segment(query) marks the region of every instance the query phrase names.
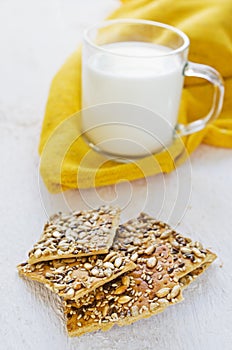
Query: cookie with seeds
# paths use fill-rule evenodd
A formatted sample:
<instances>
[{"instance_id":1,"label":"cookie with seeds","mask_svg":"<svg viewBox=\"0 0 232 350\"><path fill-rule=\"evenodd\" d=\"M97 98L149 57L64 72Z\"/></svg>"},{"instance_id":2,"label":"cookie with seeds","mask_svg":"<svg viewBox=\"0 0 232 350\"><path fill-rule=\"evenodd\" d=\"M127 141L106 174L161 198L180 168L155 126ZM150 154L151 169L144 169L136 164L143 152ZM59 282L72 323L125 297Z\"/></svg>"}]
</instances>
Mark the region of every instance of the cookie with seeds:
<instances>
[{"instance_id":1,"label":"cookie with seeds","mask_svg":"<svg viewBox=\"0 0 232 350\"><path fill-rule=\"evenodd\" d=\"M182 300L182 290L207 268L217 256L215 254L203 248L201 244L183 236L173 230L170 226L151 217L141 212L139 217L119 226L115 240L112 247L106 255L97 255L40 262L33 264L21 264L18 268L20 274L45 284L50 289L61 296L64 303L64 309L67 316L67 328L70 336L75 336L99 329L106 330L110 328L115 324L122 326L163 311L166 307Z\"/></svg>"},{"instance_id":2,"label":"cookie with seeds","mask_svg":"<svg viewBox=\"0 0 232 350\"><path fill-rule=\"evenodd\" d=\"M169 275L177 280L197 268L206 263L212 263L217 256L209 250L204 248L200 242L195 242L188 238L183 236L170 227L169 225L150 216L142 212L137 218L130 220L124 224L119 226L117 230L116 238L114 242L113 249L123 252L123 253L134 261L142 254L145 252L149 255L153 253L157 243L165 244L169 248L172 255L174 263L172 267L169 268Z\"/></svg>"},{"instance_id":3,"label":"cookie with seeds","mask_svg":"<svg viewBox=\"0 0 232 350\"><path fill-rule=\"evenodd\" d=\"M111 282L92 293L90 293L84 298L80 298L76 304L69 301L65 302L65 311L68 315L67 322L67 328L69 335L73 336L83 334L87 332L99 329L105 330L111 328L114 323L122 325L131 323L141 318L150 316L163 311L168 306L182 299L181 289L185 287L190 283L211 264L216 257L216 255L208 250L204 250L201 244L198 241L193 243L191 239L183 237L172 229L166 224L156 220L146 214L142 213L139 217L119 226L112 249L121 252L137 264L137 269ZM134 317L130 314L120 313L120 317L116 316L106 299L117 302L121 292L122 301L125 302L125 306L131 302L131 297L130 290L126 289L122 282L123 277L128 280L128 276L136 275L139 265L141 270L141 265L146 261L146 267L150 269L156 269L159 286L152 289L157 291L159 295L155 295L151 305L155 309L151 312L145 303L140 316ZM165 246L165 249L169 250L168 267L166 264L166 271L158 260L166 257L163 251L159 251L161 246ZM190 258L184 253L191 248L192 254L197 253L196 259ZM137 290L137 293L141 293L143 300L146 295L143 290ZM141 274L140 278L147 278L145 274ZM163 273L166 272L166 277L163 281ZM167 293L167 301L163 296ZM170 287L170 283L175 283L175 285ZM158 304L161 296L161 305ZM110 314L114 314L111 320ZM133 308L136 313L137 307ZM106 309L108 312L105 319ZM201 250L199 254L196 249ZM175 296L179 297L175 301ZM95 316L91 315L92 311ZM173 248L175 244L176 249Z\"/></svg>"},{"instance_id":4,"label":"cookie with seeds","mask_svg":"<svg viewBox=\"0 0 232 350\"><path fill-rule=\"evenodd\" d=\"M182 300L182 291L209 267L211 262L202 265L179 279L179 283L174 286L169 294L176 297L173 299L157 298L167 293L167 287L162 288L156 292L157 297L147 301L151 308L147 309L145 302L145 307L140 305L140 310L135 302L129 305L132 300L142 296L141 291L131 292L131 289L136 285L135 280L138 287L138 273L130 272L120 277L116 280L108 283L102 287L80 299L76 302L69 300L63 301L63 305L67 320L66 325L69 336L80 336L88 332L100 330L106 331L116 324L120 326L128 325L142 318L149 317L162 312L168 307ZM119 315L114 312L118 305L125 305L125 309ZM112 309L113 301L115 304L113 311ZM131 299L129 300L131 293L133 294Z\"/></svg>"},{"instance_id":5,"label":"cookie with seeds","mask_svg":"<svg viewBox=\"0 0 232 350\"><path fill-rule=\"evenodd\" d=\"M45 225L42 236L29 253L29 257L28 261L30 264L57 259L66 258L86 256L97 254L103 254L107 253L112 245L116 230L119 222L120 209L108 206L99 207L101 208L85 211L75 211L68 215L65 215L61 213L57 214L50 218L49 222Z\"/></svg>"},{"instance_id":6,"label":"cookie with seeds","mask_svg":"<svg viewBox=\"0 0 232 350\"><path fill-rule=\"evenodd\" d=\"M112 260L112 253L105 255L97 255L78 258L73 258L56 260L41 262L35 264L23 263L18 266L18 271L20 275L45 284L47 288L48 288L65 299L70 299L77 300L81 297L102 285L114 279L128 271L135 269L136 265L125 256L121 256L118 252L114 252L114 260ZM108 255L111 259L111 261L106 260Z\"/></svg>"},{"instance_id":7,"label":"cookie with seeds","mask_svg":"<svg viewBox=\"0 0 232 350\"><path fill-rule=\"evenodd\" d=\"M115 324L121 326L130 324L138 320L155 314L164 310L165 308L182 300L182 295L179 283L174 281L169 275L168 268L173 265L173 259L168 248L164 245L158 244L155 251L152 255L142 254L137 262L137 268L133 271L127 273L115 280L110 282L90 293L84 298L78 300L76 304L69 300L64 302L65 313L67 314L67 328L69 336L79 336L87 332L95 331L99 329L104 330L110 329Z\"/></svg>"}]
</instances>

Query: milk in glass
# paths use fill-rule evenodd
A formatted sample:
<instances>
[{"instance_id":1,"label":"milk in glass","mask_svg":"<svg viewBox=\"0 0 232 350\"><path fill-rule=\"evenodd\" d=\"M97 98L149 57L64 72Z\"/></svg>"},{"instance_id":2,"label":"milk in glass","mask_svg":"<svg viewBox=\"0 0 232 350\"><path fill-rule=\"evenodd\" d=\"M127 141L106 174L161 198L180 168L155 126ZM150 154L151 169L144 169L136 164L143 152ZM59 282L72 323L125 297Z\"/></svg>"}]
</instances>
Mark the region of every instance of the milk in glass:
<instances>
[{"instance_id":1,"label":"milk in glass","mask_svg":"<svg viewBox=\"0 0 232 350\"><path fill-rule=\"evenodd\" d=\"M132 42L119 42L102 46L100 52L94 53L83 65L83 83L82 108L95 107L82 112L82 129L87 140L104 152L130 157L142 156L150 152L156 152L172 142L175 128L183 83L183 65L179 56L170 54L173 50L166 47L150 43ZM107 104L98 108L98 104Z\"/></svg>"}]
</instances>

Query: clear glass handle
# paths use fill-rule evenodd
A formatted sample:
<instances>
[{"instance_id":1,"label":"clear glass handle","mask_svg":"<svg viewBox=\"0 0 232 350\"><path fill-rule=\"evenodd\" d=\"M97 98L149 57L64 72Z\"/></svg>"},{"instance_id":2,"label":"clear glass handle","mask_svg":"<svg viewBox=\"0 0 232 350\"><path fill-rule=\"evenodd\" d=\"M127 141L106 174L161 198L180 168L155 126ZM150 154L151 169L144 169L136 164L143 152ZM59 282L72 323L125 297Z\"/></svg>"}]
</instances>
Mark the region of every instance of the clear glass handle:
<instances>
[{"instance_id":1,"label":"clear glass handle","mask_svg":"<svg viewBox=\"0 0 232 350\"><path fill-rule=\"evenodd\" d=\"M201 64L194 63L192 62L188 62L185 67L183 72L184 76L188 76L202 78L210 82L214 87L214 93L213 97L212 106L208 114L203 118L190 123L186 125L182 124L177 124L176 130L180 136L194 133L203 129L209 123L216 119L220 113L223 105L224 91L224 87L223 80L220 74L216 70L209 66Z\"/></svg>"}]
</instances>

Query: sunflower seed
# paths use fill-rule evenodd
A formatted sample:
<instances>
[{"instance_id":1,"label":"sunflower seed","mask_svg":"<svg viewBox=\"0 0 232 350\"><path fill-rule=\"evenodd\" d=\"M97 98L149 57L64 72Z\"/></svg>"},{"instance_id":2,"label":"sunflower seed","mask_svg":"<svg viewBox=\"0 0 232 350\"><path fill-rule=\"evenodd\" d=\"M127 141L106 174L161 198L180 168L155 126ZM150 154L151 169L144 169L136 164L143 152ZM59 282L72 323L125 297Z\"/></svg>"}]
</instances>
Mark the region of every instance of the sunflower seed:
<instances>
[{"instance_id":1,"label":"sunflower seed","mask_svg":"<svg viewBox=\"0 0 232 350\"><path fill-rule=\"evenodd\" d=\"M193 249L192 247L192 251L195 255L196 256L200 258L204 258L205 256L205 254L201 252L198 248L194 247Z\"/></svg>"},{"instance_id":2,"label":"sunflower seed","mask_svg":"<svg viewBox=\"0 0 232 350\"><path fill-rule=\"evenodd\" d=\"M114 294L119 295L125 292L127 288L127 286L123 285L121 286L120 286L115 290Z\"/></svg>"},{"instance_id":3,"label":"sunflower seed","mask_svg":"<svg viewBox=\"0 0 232 350\"><path fill-rule=\"evenodd\" d=\"M104 267L109 269L114 270L114 265L110 262L106 261L108 262L104 262L103 265Z\"/></svg>"},{"instance_id":4,"label":"sunflower seed","mask_svg":"<svg viewBox=\"0 0 232 350\"><path fill-rule=\"evenodd\" d=\"M102 312L103 317L105 317L107 314L109 309L109 305L107 303L104 307L104 308Z\"/></svg>"},{"instance_id":5,"label":"sunflower seed","mask_svg":"<svg viewBox=\"0 0 232 350\"><path fill-rule=\"evenodd\" d=\"M42 256L42 252L41 249L37 249L34 253L35 258L39 258Z\"/></svg>"},{"instance_id":6,"label":"sunflower seed","mask_svg":"<svg viewBox=\"0 0 232 350\"><path fill-rule=\"evenodd\" d=\"M155 247L156 246L153 245L149 246L149 247L145 249L144 253L148 255L150 255L154 252L155 248Z\"/></svg>"},{"instance_id":7,"label":"sunflower seed","mask_svg":"<svg viewBox=\"0 0 232 350\"><path fill-rule=\"evenodd\" d=\"M65 244L60 244L59 247L59 249L63 250L64 251L65 251L69 250L70 246L71 245Z\"/></svg>"},{"instance_id":8,"label":"sunflower seed","mask_svg":"<svg viewBox=\"0 0 232 350\"><path fill-rule=\"evenodd\" d=\"M161 299L159 299L158 302L162 307L165 307L169 305L169 301L167 299L163 298Z\"/></svg>"},{"instance_id":9,"label":"sunflower seed","mask_svg":"<svg viewBox=\"0 0 232 350\"><path fill-rule=\"evenodd\" d=\"M90 269L91 274L94 276L99 276L99 272L98 268L94 267L91 271Z\"/></svg>"},{"instance_id":10,"label":"sunflower seed","mask_svg":"<svg viewBox=\"0 0 232 350\"><path fill-rule=\"evenodd\" d=\"M84 268L87 270L91 270L93 267L90 263L86 262L88 263L84 263Z\"/></svg>"},{"instance_id":11,"label":"sunflower seed","mask_svg":"<svg viewBox=\"0 0 232 350\"><path fill-rule=\"evenodd\" d=\"M108 253L104 259L104 263L105 262L111 259L116 253L117 252L110 252L109 255Z\"/></svg>"},{"instance_id":12,"label":"sunflower seed","mask_svg":"<svg viewBox=\"0 0 232 350\"><path fill-rule=\"evenodd\" d=\"M65 294L65 296L70 298L74 297L75 294L75 290L72 288L70 288Z\"/></svg>"},{"instance_id":13,"label":"sunflower seed","mask_svg":"<svg viewBox=\"0 0 232 350\"><path fill-rule=\"evenodd\" d=\"M179 244L176 240L172 240L171 244L174 248L179 249Z\"/></svg>"},{"instance_id":14,"label":"sunflower seed","mask_svg":"<svg viewBox=\"0 0 232 350\"><path fill-rule=\"evenodd\" d=\"M150 268L154 268L157 262L157 259L154 257L152 257L148 259L146 263L147 267Z\"/></svg>"},{"instance_id":15,"label":"sunflower seed","mask_svg":"<svg viewBox=\"0 0 232 350\"><path fill-rule=\"evenodd\" d=\"M61 237L61 233L57 231L55 231L52 233L53 237L58 238L59 238Z\"/></svg>"},{"instance_id":16,"label":"sunflower seed","mask_svg":"<svg viewBox=\"0 0 232 350\"><path fill-rule=\"evenodd\" d=\"M65 270L65 266L61 266L57 268L55 272L59 274L60 273L61 273Z\"/></svg>"},{"instance_id":17,"label":"sunflower seed","mask_svg":"<svg viewBox=\"0 0 232 350\"><path fill-rule=\"evenodd\" d=\"M166 230L168 231L163 232L160 237L162 239L166 239L171 235L172 231L170 230Z\"/></svg>"},{"instance_id":18,"label":"sunflower seed","mask_svg":"<svg viewBox=\"0 0 232 350\"><path fill-rule=\"evenodd\" d=\"M171 299L175 298L180 292L180 287L181 286L177 285L173 287L170 294Z\"/></svg>"},{"instance_id":19,"label":"sunflower seed","mask_svg":"<svg viewBox=\"0 0 232 350\"><path fill-rule=\"evenodd\" d=\"M133 253L131 257L131 259L133 262L137 262L136 261L138 258L138 253L136 252L137 253Z\"/></svg>"},{"instance_id":20,"label":"sunflower seed","mask_svg":"<svg viewBox=\"0 0 232 350\"><path fill-rule=\"evenodd\" d=\"M141 245L141 240L137 238L134 238L133 243L133 244L138 246Z\"/></svg>"},{"instance_id":21,"label":"sunflower seed","mask_svg":"<svg viewBox=\"0 0 232 350\"><path fill-rule=\"evenodd\" d=\"M181 249L180 249L183 254L191 254L192 250L189 248L185 247L181 247Z\"/></svg>"},{"instance_id":22,"label":"sunflower seed","mask_svg":"<svg viewBox=\"0 0 232 350\"><path fill-rule=\"evenodd\" d=\"M66 288L66 287L65 283L64 285L56 283L54 283L54 287L59 290L62 290Z\"/></svg>"},{"instance_id":23,"label":"sunflower seed","mask_svg":"<svg viewBox=\"0 0 232 350\"><path fill-rule=\"evenodd\" d=\"M110 268L106 268L104 271L104 275L107 277L108 277L112 276L112 272L113 273L111 269Z\"/></svg>"},{"instance_id":24,"label":"sunflower seed","mask_svg":"<svg viewBox=\"0 0 232 350\"><path fill-rule=\"evenodd\" d=\"M118 303L123 304L128 303L132 298L126 295L119 297L118 302Z\"/></svg>"},{"instance_id":25,"label":"sunflower seed","mask_svg":"<svg viewBox=\"0 0 232 350\"><path fill-rule=\"evenodd\" d=\"M50 278L54 277L54 275L48 272L46 272L45 277Z\"/></svg>"},{"instance_id":26,"label":"sunflower seed","mask_svg":"<svg viewBox=\"0 0 232 350\"><path fill-rule=\"evenodd\" d=\"M114 264L116 268L119 268L121 266L122 262L122 258L120 257L119 257L115 259Z\"/></svg>"},{"instance_id":27,"label":"sunflower seed","mask_svg":"<svg viewBox=\"0 0 232 350\"><path fill-rule=\"evenodd\" d=\"M162 298L166 296L168 296L166 295L170 292L170 288L166 287L164 288L163 288L157 291L156 293L157 297Z\"/></svg>"}]
</instances>

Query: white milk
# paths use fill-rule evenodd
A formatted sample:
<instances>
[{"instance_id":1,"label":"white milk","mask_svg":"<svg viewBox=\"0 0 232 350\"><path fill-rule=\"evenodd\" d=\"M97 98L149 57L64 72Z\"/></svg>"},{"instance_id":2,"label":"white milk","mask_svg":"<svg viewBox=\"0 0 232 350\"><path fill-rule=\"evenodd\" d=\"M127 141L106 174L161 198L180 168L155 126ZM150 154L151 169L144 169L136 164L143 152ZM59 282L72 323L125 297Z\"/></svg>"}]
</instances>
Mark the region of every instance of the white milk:
<instances>
[{"instance_id":1,"label":"white milk","mask_svg":"<svg viewBox=\"0 0 232 350\"><path fill-rule=\"evenodd\" d=\"M110 50L113 54L106 51L100 51L89 57L87 61L83 60L83 69L82 108L111 102L115 104L95 107L82 113L82 128L88 141L97 146L102 151L121 156L128 157L142 156L149 152L156 152L172 142L174 130L177 122L177 117L183 82L183 77L182 73L183 65L178 55L166 55L170 49L165 47L153 44L140 42L120 42L103 46L103 48ZM121 105L126 103L131 105Z\"/></svg>"}]
</instances>

